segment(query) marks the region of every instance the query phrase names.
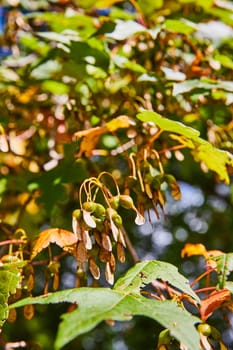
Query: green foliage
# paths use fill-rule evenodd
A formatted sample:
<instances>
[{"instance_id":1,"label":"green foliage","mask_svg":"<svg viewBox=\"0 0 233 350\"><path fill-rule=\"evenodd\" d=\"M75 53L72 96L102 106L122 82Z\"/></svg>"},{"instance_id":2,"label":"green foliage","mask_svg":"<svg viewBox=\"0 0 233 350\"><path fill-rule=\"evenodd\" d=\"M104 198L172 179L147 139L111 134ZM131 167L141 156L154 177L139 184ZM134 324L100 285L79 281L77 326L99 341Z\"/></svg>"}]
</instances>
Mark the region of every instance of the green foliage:
<instances>
[{"instance_id":1,"label":"green foliage","mask_svg":"<svg viewBox=\"0 0 233 350\"><path fill-rule=\"evenodd\" d=\"M57 304L64 301L73 304L76 309L69 313L60 312L59 305L53 305L56 311L64 314L57 333L58 319L54 322L53 314L46 313L58 349L68 344L71 348L92 350L96 347L85 343L85 334L104 321L125 321L139 315L152 319L152 332L148 329L141 345L135 336L142 334L137 317L133 318L135 329L130 337L124 329L116 336L112 330L112 344L106 343L106 349L115 346L116 339L127 343L128 349L156 348L149 334L156 333L158 350L211 348L213 343L224 349L221 332L225 338L227 326L218 316L224 307L224 320L232 308L230 294L233 290L231 278L232 274L232 215L233 131L232 112L233 94L232 73L232 5L230 1L192 0L129 1L113 0L86 1L82 0L30 1L4 1L5 26L0 33L1 56L0 79L0 206L0 261L1 327L8 315L8 304L20 299L9 308L24 306L23 313L19 313L15 325L4 324L0 343L7 348L9 342L24 338L26 326L31 338L42 329L40 321L24 323L23 314L29 319L33 316L33 304ZM183 244L182 257L186 256L193 261L183 262L179 257ZM166 330L155 330L154 320ZM48 309L39 309L39 315L43 314ZM42 336L41 345L48 350ZM21 335L19 324L24 328ZM112 290L105 285L113 285Z\"/></svg>"},{"instance_id":2,"label":"green foliage","mask_svg":"<svg viewBox=\"0 0 233 350\"><path fill-rule=\"evenodd\" d=\"M180 135L185 138L180 139L178 138L174 138L182 144L191 149L193 154L196 161L204 162L207 168L216 172L219 176L219 178L229 184L230 180L228 174L227 166L233 166L233 158L231 154L225 151L216 148L208 142L199 137L199 132L196 130L186 126L179 122L168 119L163 117L157 113L148 111L145 111L137 115L138 118L143 121L155 123L161 130L168 131Z\"/></svg>"},{"instance_id":3,"label":"green foliage","mask_svg":"<svg viewBox=\"0 0 233 350\"><path fill-rule=\"evenodd\" d=\"M0 306L0 327L2 328L3 325L7 319L8 315L8 299L11 294L15 294L17 288L20 288L21 277L21 273L23 266L27 263L25 262L10 262L8 263L4 263L4 264L0 266L0 300L1 298Z\"/></svg>"},{"instance_id":4,"label":"green foliage","mask_svg":"<svg viewBox=\"0 0 233 350\"><path fill-rule=\"evenodd\" d=\"M217 264L217 270L219 281L219 288L229 288L226 286L230 286L231 282L227 281L228 277L228 276L233 270L233 253L229 253L227 254L223 254L212 258Z\"/></svg>"},{"instance_id":5,"label":"green foliage","mask_svg":"<svg viewBox=\"0 0 233 350\"><path fill-rule=\"evenodd\" d=\"M12 307L18 307L30 304L43 304L65 302L74 303L78 305L76 310L70 313L63 315L55 344L55 349L60 349L74 338L85 332L89 331L99 323L104 320L125 321L136 315L143 315L152 318L168 329L172 335L187 346L191 350L196 350L200 348L199 343L199 336L194 326L198 322L198 318L192 316L174 301L165 301L151 300L146 298L139 293L142 287L158 278L168 281L172 285L189 294L196 299L199 299L188 286L188 282L178 273L176 268L170 264L159 261L144 261L131 268L125 275L119 279L112 290L105 288L87 288L69 289L65 291L56 292L45 296L24 299L12 305Z\"/></svg>"},{"instance_id":6,"label":"green foliage","mask_svg":"<svg viewBox=\"0 0 233 350\"><path fill-rule=\"evenodd\" d=\"M146 261L146 260L137 264L126 273L125 276L119 279L114 286L114 289L120 290L124 290L136 293L139 292L141 287L145 284L151 283L154 279L162 279L183 292L191 296L198 301L200 300L190 287L188 282L178 271L176 267L168 263L163 262L154 260L155 261Z\"/></svg>"}]
</instances>

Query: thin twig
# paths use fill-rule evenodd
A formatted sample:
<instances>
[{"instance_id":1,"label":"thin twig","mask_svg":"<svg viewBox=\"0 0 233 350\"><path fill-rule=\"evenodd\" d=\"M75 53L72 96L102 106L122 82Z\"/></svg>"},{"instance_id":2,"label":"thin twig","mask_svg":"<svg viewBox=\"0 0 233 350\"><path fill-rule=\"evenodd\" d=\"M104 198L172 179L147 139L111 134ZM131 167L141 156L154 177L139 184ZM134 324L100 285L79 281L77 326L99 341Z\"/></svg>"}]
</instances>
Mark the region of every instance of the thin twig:
<instances>
[{"instance_id":1,"label":"thin twig","mask_svg":"<svg viewBox=\"0 0 233 350\"><path fill-rule=\"evenodd\" d=\"M140 260L130 240L128 235L123 227L121 227L121 230L125 240L126 244L126 245L131 256L134 263L135 264L140 261Z\"/></svg>"}]
</instances>

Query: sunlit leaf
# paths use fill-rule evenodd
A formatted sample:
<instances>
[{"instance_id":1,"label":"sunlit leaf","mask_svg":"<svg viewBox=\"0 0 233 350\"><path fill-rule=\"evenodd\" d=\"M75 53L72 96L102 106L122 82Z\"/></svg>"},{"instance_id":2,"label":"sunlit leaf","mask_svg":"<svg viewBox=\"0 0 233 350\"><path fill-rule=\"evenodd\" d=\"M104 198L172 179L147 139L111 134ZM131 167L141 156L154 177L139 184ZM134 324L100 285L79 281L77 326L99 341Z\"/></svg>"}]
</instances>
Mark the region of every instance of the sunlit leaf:
<instances>
[{"instance_id":1,"label":"sunlit leaf","mask_svg":"<svg viewBox=\"0 0 233 350\"><path fill-rule=\"evenodd\" d=\"M154 260L149 261L145 261L138 263L132 268L122 277L115 283L114 289L121 290L125 290L139 294L140 288L156 279L161 279L166 281L174 287L191 296L198 301L199 299L197 295L193 291L189 285L188 279L186 279L179 273L177 268L171 264L165 262Z\"/></svg>"},{"instance_id":2,"label":"sunlit leaf","mask_svg":"<svg viewBox=\"0 0 233 350\"><path fill-rule=\"evenodd\" d=\"M65 84L52 80L45 80L42 85L43 89L52 93L55 94L61 95L66 94L69 92L69 87Z\"/></svg>"},{"instance_id":3,"label":"sunlit leaf","mask_svg":"<svg viewBox=\"0 0 233 350\"><path fill-rule=\"evenodd\" d=\"M0 269L0 328L2 327L8 316L8 306L7 302L10 295L10 294L14 294L16 292L16 288L20 288L21 274L22 270L26 263L26 262L21 261L23 262L15 262L3 264L1 262Z\"/></svg>"},{"instance_id":4,"label":"sunlit leaf","mask_svg":"<svg viewBox=\"0 0 233 350\"><path fill-rule=\"evenodd\" d=\"M135 34L140 32L144 32L146 29L145 27L135 21L131 20L125 21L119 20L118 19L117 24L113 32L106 34L107 37L117 40L124 40L130 37Z\"/></svg>"},{"instance_id":5,"label":"sunlit leaf","mask_svg":"<svg viewBox=\"0 0 233 350\"><path fill-rule=\"evenodd\" d=\"M161 262L151 261L138 264L127 273L126 276L118 281L113 290L106 288L85 288L71 289L50 294L46 296L24 299L12 305L12 308L23 306L29 304L43 304L65 302L75 303L79 305L75 311L63 315L61 324L60 324L55 345L56 350L60 349L66 344L78 336L92 329L99 323L104 320L112 320L125 321L129 320L135 315L143 315L153 319L169 330L176 339L184 344L191 350L200 350L199 335L194 325L199 319L190 315L189 313L177 305L175 301L162 301L147 299L138 293L139 288L156 278L161 278L161 275L165 275L167 270L169 277L174 281L178 278L177 283L181 281L181 286L190 291L186 284L175 268L171 270L171 265L168 264L160 265Z\"/></svg>"},{"instance_id":6,"label":"sunlit leaf","mask_svg":"<svg viewBox=\"0 0 233 350\"><path fill-rule=\"evenodd\" d=\"M173 96L177 96L179 94L183 94L191 91L195 89L202 89L206 90L219 89L225 90L231 92L233 92L233 83L230 81L208 81L204 79L199 79L201 80L195 79L191 79L193 80L187 80L183 82L173 84Z\"/></svg>"},{"instance_id":7,"label":"sunlit leaf","mask_svg":"<svg viewBox=\"0 0 233 350\"><path fill-rule=\"evenodd\" d=\"M229 253L227 254L223 254L216 256L211 257L211 260L215 261L217 265L217 269L219 282L219 286L220 288L224 288L227 281L227 278L231 271L232 273L233 269L233 253Z\"/></svg>"},{"instance_id":8,"label":"sunlit leaf","mask_svg":"<svg viewBox=\"0 0 233 350\"><path fill-rule=\"evenodd\" d=\"M220 62L222 66L230 69L233 69L233 60L228 56L221 54L217 54L214 56L215 60L216 60Z\"/></svg>"},{"instance_id":9,"label":"sunlit leaf","mask_svg":"<svg viewBox=\"0 0 233 350\"><path fill-rule=\"evenodd\" d=\"M137 118L144 122L152 122L162 130L167 131L184 136L186 140L182 137L179 141L188 148L190 148L195 160L204 163L207 169L211 170L217 173L220 180L229 183L228 166L233 169L233 156L228 152L219 149L215 147L207 141L199 137L199 131L187 126L180 122L168 119L155 112L148 111L144 111L138 114L137 113ZM171 138L179 140L179 137L172 136L171 134Z\"/></svg>"},{"instance_id":10,"label":"sunlit leaf","mask_svg":"<svg viewBox=\"0 0 233 350\"><path fill-rule=\"evenodd\" d=\"M185 34L188 35L192 33L196 30L196 27L194 23L188 22L181 19L179 20L171 19L167 19L165 22L165 27L166 29L175 33Z\"/></svg>"},{"instance_id":11,"label":"sunlit leaf","mask_svg":"<svg viewBox=\"0 0 233 350\"><path fill-rule=\"evenodd\" d=\"M194 244L196 243L186 243L184 247L181 252L181 257L184 258L185 256L189 257L195 255L201 255L205 257L207 257L208 256L207 251L204 245L200 243Z\"/></svg>"},{"instance_id":12,"label":"sunlit leaf","mask_svg":"<svg viewBox=\"0 0 233 350\"><path fill-rule=\"evenodd\" d=\"M77 237L75 236L73 232L64 229L56 228L50 228L52 229L47 229L43 231L40 233L32 252L31 259L32 259L44 249L48 247L51 243L55 243L62 248L70 246L76 243L77 241Z\"/></svg>"},{"instance_id":13,"label":"sunlit leaf","mask_svg":"<svg viewBox=\"0 0 233 350\"><path fill-rule=\"evenodd\" d=\"M117 130L122 128L126 128L130 126L131 122L129 117L123 115L116 118L115 118L104 125L105 126L91 128L87 130L84 130L76 132L75 135L78 139L82 137L79 154L81 156L84 152L87 156L91 156L92 154L93 149L95 149L101 135L107 132L113 132Z\"/></svg>"},{"instance_id":14,"label":"sunlit leaf","mask_svg":"<svg viewBox=\"0 0 233 350\"><path fill-rule=\"evenodd\" d=\"M165 131L173 132L184 136L192 139L199 136L200 132L197 130L193 128L189 127L184 124L180 122L168 119L159 114L155 112L149 111L144 111L138 114L137 113L137 118L142 121L145 122L153 122L160 128Z\"/></svg>"},{"instance_id":15,"label":"sunlit leaf","mask_svg":"<svg viewBox=\"0 0 233 350\"><path fill-rule=\"evenodd\" d=\"M73 36L71 37L68 35L59 33L51 32L42 32L37 34L39 35L39 36L47 39L53 41L58 42L64 44L70 44L71 42L71 38L73 41L74 37ZM76 39L79 40L79 38L77 34L76 35Z\"/></svg>"}]
</instances>

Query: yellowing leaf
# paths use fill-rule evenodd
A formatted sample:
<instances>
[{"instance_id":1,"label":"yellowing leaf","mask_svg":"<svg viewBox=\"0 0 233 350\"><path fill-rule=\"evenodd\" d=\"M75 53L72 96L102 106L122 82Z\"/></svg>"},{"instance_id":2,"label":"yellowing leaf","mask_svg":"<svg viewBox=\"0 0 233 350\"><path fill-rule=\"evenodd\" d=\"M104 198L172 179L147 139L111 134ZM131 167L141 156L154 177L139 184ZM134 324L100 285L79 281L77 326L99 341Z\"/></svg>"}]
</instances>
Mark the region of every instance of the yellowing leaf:
<instances>
[{"instance_id":1,"label":"yellowing leaf","mask_svg":"<svg viewBox=\"0 0 233 350\"><path fill-rule=\"evenodd\" d=\"M185 256L189 257L195 255L203 255L205 257L209 256L208 255L207 251L204 245L199 243L198 244L186 243L184 247L181 252L181 257L184 258Z\"/></svg>"},{"instance_id":2,"label":"yellowing leaf","mask_svg":"<svg viewBox=\"0 0 233 350\"><path fill-rule=\"evenodd\" d=\"M73 245L77 242L77 238L74 234L73 232L64 229L56 228L53 228L42 231L40 234L33 249L31 259L32 259L39 253L44 249L48 247L50 243L55 243L62 248Z\"/></svg>"},{"instance_id":3,"label":"yellowing leaf","mask_svg":"<svg viewBox=\"0 0 233 350\"><path fill-rule=\"evenodd\" d=\"M87 130L83 130L78 132L76 132L74 136L77 138L83 138L80 145L80 149L78 155L80 157L84 154L88 157L92 156L92 152L95 148L98 142L101 135L108 132L113 132L121 128L127 128L130 126L131 122L128 116L123 115L114 119L107 123L103 126L99 127L95 127Z\"/></svg>"},{"instance_id":4,"label":"yellowing leaf","mask_svg":"<svg viewBox=\"0 0 233 350\"><path fill-rule=\"evenodd\" d=\"M124 115L122 115L112 120L106 124L108 131L113 132L120 128L128 128L130 126L131 122L128 116Z\"/></svg>"}]
</instances>

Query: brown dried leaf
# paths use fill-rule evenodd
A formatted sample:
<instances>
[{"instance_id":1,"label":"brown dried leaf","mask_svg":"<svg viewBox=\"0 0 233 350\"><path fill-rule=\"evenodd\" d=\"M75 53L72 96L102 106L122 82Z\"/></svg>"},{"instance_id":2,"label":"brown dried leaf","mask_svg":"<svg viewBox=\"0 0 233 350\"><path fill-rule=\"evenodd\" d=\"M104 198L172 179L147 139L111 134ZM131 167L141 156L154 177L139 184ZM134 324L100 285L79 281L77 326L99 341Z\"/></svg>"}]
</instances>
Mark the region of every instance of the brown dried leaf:
<instances>
[{"instance_id":1,"label":"brown dried leaf","mask_svg":"<svg viewBox=\"0 0 233 350\"><path fill-rule=\"evenodd\" d=\"M44 249L49 246L50 243L55 243L62 248L73 245L77 242L77 238L74 234L73 232L64 229L56 228L53 228L42 231L40 234L33 249L31 259L36 258L34 257Z\"/></svg>"},{"instance_id":2,"label":"brown dried leaf","mask_svg":"<svg viewBox=\"0 0 233 350\"><path fill-rule=\"evenodd\" d=\"M83 130L75 133L75 137L79 138L83 138L80 145L80 149L78 155L78 157L80 157L84 154L88 157L92 156L92 151L95 149L101 135L107 132L113 132L121 128L127 128L129 127L131 122L130 121L129 117L122 115L112 120L104 125L105 126L91 128L87 130Z\"/></svg>"}]
</instances>

